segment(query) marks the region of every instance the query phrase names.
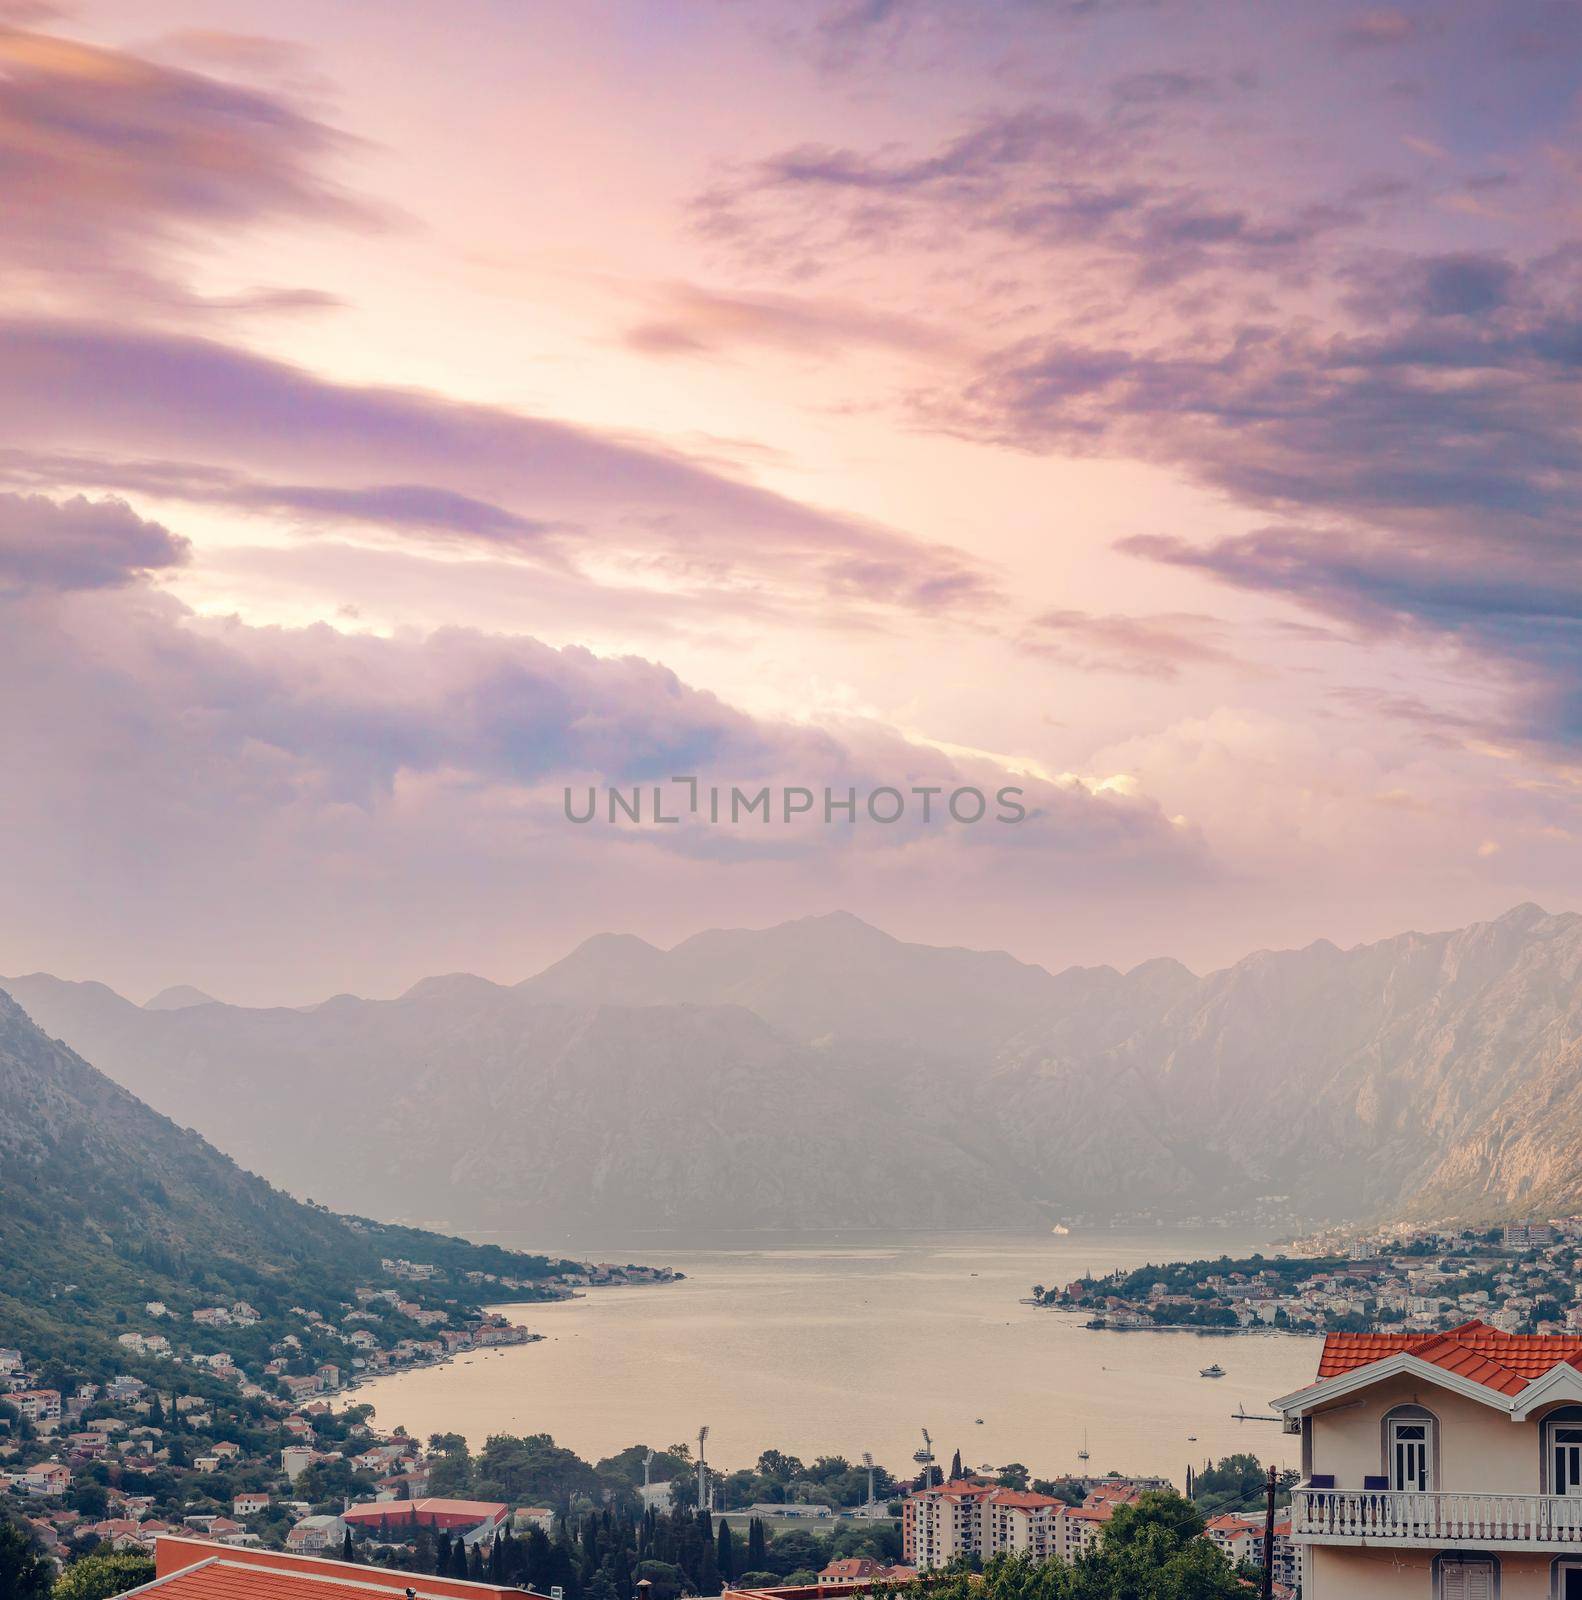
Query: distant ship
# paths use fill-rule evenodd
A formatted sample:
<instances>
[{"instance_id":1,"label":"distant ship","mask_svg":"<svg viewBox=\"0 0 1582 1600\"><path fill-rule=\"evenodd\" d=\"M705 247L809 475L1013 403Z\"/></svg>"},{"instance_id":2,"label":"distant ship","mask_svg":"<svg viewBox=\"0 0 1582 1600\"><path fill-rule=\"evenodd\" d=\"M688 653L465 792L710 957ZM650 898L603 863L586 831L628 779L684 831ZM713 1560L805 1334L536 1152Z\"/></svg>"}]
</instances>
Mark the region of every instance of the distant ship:
<instances>
[{"instance_id":1,"label":"distant ship","mask_svg":"<svg viewBox=\"0 0 1582 1600\"><path fill-rule=\"evenodd\" d=\"M1217 1378L1225 1376L1227 1372L1218 1364L1216 1363L1200 1370L1200 1376L1206 1378Z\"/></svg>"},{"instance_id":2,"label":"distant ship","mask_svg":"<svg viewBox=\"0 0 1582 1600\"><path fill-rule=\"evenodd\" d=\"M1061 1236L1068 1235L1070 1231L1065 1225L1057 1223L1051 1229L1052 1234Z\"/></svg>"},{"instance_id":3,"label":"distant ship","mask_svg":"<svg viewBox=\"0 0 1582 1600\"><path fill-rule=\"evenodd\" d=\"M1082 1448L1077 1452L1077 1458L1081 1461L1086 1461L1090 1459L1090 1453L1087 1447L1087 1434L1085 1430L1084 1435Z\"/></svg>"}]
</instances>

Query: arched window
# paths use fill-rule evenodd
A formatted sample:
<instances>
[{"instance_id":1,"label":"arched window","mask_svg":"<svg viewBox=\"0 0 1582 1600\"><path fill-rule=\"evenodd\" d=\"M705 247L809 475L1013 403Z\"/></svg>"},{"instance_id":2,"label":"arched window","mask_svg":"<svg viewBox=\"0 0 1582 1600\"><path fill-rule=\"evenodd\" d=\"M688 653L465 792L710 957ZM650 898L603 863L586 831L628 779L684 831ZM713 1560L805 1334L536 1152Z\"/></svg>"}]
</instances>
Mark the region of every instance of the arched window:
<instances>
[{"instance_id":1,"label":"arched window","mask_svg":"<svg viewBox=\"0 0 1582 1600\"><path fill-rule=\"evenodd\" d=\"M1551 1565L1551 1600L1582 1600L1582 1558L1572 1557L1557 1557Z\"/></svg>"},{"instance_id":2,"label":"arched window","mask_svg":"<svg viewBox=\"0 0 1582 1600\"><path fill-rule=\"evenodd\" d=\"M1433 1565L1435 1600L1498 1600L1500 1588L1500 1572L1497 1558L1482 1553L1468 1552L1464 1553L1447 1553L1436 1557Z\"/></svg>"},{"instance_id":3,"label":"arched window","mask_svg":"<svg viewBox=\"0 0 1582 1600\"><path fill-rule=\"evenodd\" d=\"M1387 1412L1382 1420L1383 1475L1390 1490L1428 1491L1438 1488L1439 1423L1436 1416L1421 1405L1400 1405Z\"/></svg>"},{"instance_id":4,"label":"arched window","mask_svg":"<svg viewBox=\"0 0 1582 1600\"><path fill-rule=\"evenodd\" d=\"M1582 1495L1582 1407L1568 1406L1558 1408L1544 1417L1542 1424L1543 1456L1541 1466L1541 1483L1544 1492L1557 1495Z\"/></svg>"}]
</instances>

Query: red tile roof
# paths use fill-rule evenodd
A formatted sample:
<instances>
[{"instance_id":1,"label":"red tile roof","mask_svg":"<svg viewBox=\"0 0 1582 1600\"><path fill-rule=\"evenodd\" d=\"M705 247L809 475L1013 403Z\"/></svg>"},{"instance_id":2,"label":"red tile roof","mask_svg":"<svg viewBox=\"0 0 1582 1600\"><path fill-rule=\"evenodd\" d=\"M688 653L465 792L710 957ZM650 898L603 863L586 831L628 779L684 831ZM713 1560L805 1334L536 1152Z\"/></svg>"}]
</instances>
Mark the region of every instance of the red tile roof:
<instances>
[{"instance_id":1,"label":"red tile roof","mask_svg":"<svg viewBox=\"0 0 1582 1600\"><path fill-rule=\"evenodd\" d=\"M196 1539L159 1537L155 1546L156 1580L139 1593L157 1591L158 1600L401 1600L409 1585L421 1600L522 1600L523 1591L508 1587L343 1563L336 1560L267 1550L221 1547Z\"/></svg>"},{"instance_id":2,"label":"red tile roof","mask_svg":"<svg viewBox=\"0 0 1582 1600\"><path fill-rule=\"evenodd\" d=\"M865 1557L839 1559L831 1562L822 1569L819 1577L834 1580L853 1579L871 1576L877 1569L878 1563L871 1558Z\"/></svg>"},{"instance_id":3,"label":"red tile roof","mask_svg":"<svg viewBox=\"0 0 1582 1600\"><path fill-rule=\"evenodd\" d=\"M510 1508L502 1503L445 1498L441 1497L412 1500L391 1500L363 1502L352 1505L341 1513L343 1520L353 1524L376 1523L383 1521L401 1522L430 1517L469 1519L477 1523L503 1520Z\"/></svg>"},{"instance_id":4,"label":"red tile roof","mask_svg":"<svg viewBox=\"0 0 1582 1600\"><path fill-rule=\"evenodd\" d=\"M1065 1504L1058 1498L1028 1491L1020 1491L1002 1487L993 1494L993 1503L998 1506L1007 1506L1012 1508L1033 1510Z\"/></svg>"},{"instance_id":5,"label":"red tile roof","mask_svg":"<svg viewBox=\"0 0 1582 1600\"><path fill-rule=\"evenodd\" d=\"M1582 1336L1508 1334L1475 1320L1443 1332L1412 1335L1401 1333L1329 1333L1321 1356L1317 1376L1320 1382L1403 1352L1509 1396L1562 1362L1582 1369Z\"/></svg>"}]
</instances>

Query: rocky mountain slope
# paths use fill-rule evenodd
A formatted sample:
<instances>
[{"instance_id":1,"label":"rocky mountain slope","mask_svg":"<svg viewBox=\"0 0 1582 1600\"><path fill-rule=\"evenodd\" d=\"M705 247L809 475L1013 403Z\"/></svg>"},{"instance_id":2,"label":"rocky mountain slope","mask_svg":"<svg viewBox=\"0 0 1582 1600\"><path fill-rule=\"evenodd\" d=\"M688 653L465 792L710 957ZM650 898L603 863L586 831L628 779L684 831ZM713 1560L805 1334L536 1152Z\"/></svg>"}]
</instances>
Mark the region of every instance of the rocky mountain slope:
<instances>
[{"instance_id":1,"label":"rocky mountain slope","mask_svg":"<svg viewBox=\"0 0 1582 1600\"><path fill-rule=\"evenodd\" d=\"M756 932L712 931L664 952L631 937L602 936L515 988L463 974L423 981L394 1002L339 997L307 1010L253 1010L212 1003L150 1012L99 986L36 976L0 981L42 1022L148 1099L299 1192L342 1206L556 1238L646 1228L994 1227L1075 1215L1213 1215L1287 1207L1305 1218L1401 1213L1484 1216L1582 1205L1582 918L1525 907L1455 933L1408 934L1344 952L1323 941L1300 951L1263 952L1203 978L1170 961L1051 974L1005 955L907 945L842 914Z\"/></svg>"},{"instance_id":2,"label":"rocky mountain slope","mask_svg":"<svg viewBox=\"0 0 1582 1600\"><path fill-rule=\"evenodd\" d=\"M244 1297L268 1314L293 1302L331 1309L350 1299L356 1284L382 1281L381 1256L402 1256L461 1272L471 1269L546 1279L559 1263L374 1223L352 1221L303 1204L249 1173L195 1133L160 1115L39 1029L7 994L0 996L0 1343L61 1351L108 1340L130 1309L156 1299L180 1308L198 1295L228 1303Z\"/></svg>"}]
</instances>

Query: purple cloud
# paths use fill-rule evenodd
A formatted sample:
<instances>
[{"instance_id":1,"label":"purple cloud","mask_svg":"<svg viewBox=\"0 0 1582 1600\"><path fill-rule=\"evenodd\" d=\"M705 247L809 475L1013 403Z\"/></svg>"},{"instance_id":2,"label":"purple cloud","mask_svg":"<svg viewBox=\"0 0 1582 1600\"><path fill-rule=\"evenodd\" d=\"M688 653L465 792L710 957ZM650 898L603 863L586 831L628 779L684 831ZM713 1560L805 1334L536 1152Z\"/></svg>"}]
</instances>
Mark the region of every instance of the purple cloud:
<instances>
[{"instance_id":1,"label":"purple cloud","mask_svg":"<svg viewBox=\"0 0 1582 1600\"><path fill-rule=\"evenodd\" d=\"M1134 616L1055 609L1033 619L1028 646L1036 652L1054 656L1086 670L1101 670L1162 679L1175 678L1183 667L1243 665L1225 643L1225 626L1214 618L1192 613L1169 613Z\"/></svg>"},{"instance_id":2,"label":"purple cloud","mask_svg":"<svg viewBox=\"0 0 1582 1600\"><path fill-rule=\"evenodd\" d=\"M849 898L869 875L880 898L905 901L916 875L1010 895L1102 885L1105 902L1213 874L1200 837L1141 798L1030 779L988 762L957 759L859 720L823 729L744 715L654 663L456 628L382 638L317 626L290 630L192 616L169 595L135 585L118 591L0 599L0 702L9 759L0 765L0 810L31 846L0 881L0 920L40 958L69 941L79 961L110 960L117 945L157 965L202 946L219 966L287 974L293 985L383 981L442 947L470 960L506 961L521 937L549 938L543 907L555 905L555 943L645 906L675 905L686 922L765 898L780 904ZM1022 786L1032 815L1018 828L682 826L636 830L577 828L563 819L564 785L662 783L681 773L710 782L872 788L880 784Z\"/></svg>"},{"instance_id":3,"label":"purple cloud","mask_svg":"<svg viewBox=\"0 0 1582 1600\"><path fill-rule=\"evenodd\" d=\"M378 523L402 533L424 526L489 547L536 551L553 528L557 554L584 552L662 569L679 585L704 589L773 582L783 603L932 612L981 609L995 600L986 576L968 557L860 519L812 509L661 450L609 439L589 429L414 391L343 385L216 342L82 324L0 321L0 426L13 453L92 456L98 483L118 489L149 481L150 461L187 463L162 469L167 493ZM399 462L407 482L390 484L391 462Z\"/></svg>"},{"instance_id":4,"label":"purple cloud","mask_svg":"<svg viewBox=\"0 0 1582 1600\"><path fill-rule=\"evenodd\" d=\"M182 565L189 557L189 542L155 522L140 519L123 501L108 498L93 502L80 495L59 504L43 496L0 494L0 593L94 589L124 585L152 571Z\"/></svg>"},{"instance_id":5,"label":"purple cloud","mask_svg":"<svg viewBox=\"0 0 1582 1600\"><path fill-rule=\"evenodd\" d=\"M768 293L747 294L719 292L686 282L655 286L651 314L626 332L626 343L648 354L692 356L744 348L764 347L825 356L865 346L916 354L937 355L954 351L958 342L943 329L916 319L861 305L808 296Z\"/></svg>"},{"instance_id":6,"label":"purple cloud","mask_svg":"<svg viewBox=\"0 0 1582 1600\"><path fill-rule=\"evenodd\" d=\"M0 169L6 173L6 227L0 235L0 258L53 297L75 282L134 304L194 308L203 303L185 287L172 267L170 247L217 228L233 231L262 221L296 220L375 223L376 211L331 185L321 168L348 140L275 95L122 52L0 25ZM274 291L265 291L257 303L280 309ZM256 303L247 295L225 305Z\"/></svg>"},{"instance_id":7,"label":"purple cloud","mask_svg":"<svg viewBox=\"0 0 1582 1600\"><path fill-rule=\"evenodd\" d=\"M1154 108L1192 101L1191 84L1181 74L1124 75L1112 87L1113 100L1103 114L1047 105L990 113L930 151L902 153L820 145L798 146L750 163L700 196L694 204L701 232L756 265L813 277L858 249L936 248L941 237L1024 252L1018 266L1035 281L1069 269L1064 252L1099 260L1110 277L1121 262L1139 287L1166 285L1218 269L1277 274L1301 266L1318 241L1358 226L1365 214L1356 196L1288 203L1226 201L1225 192L1167 175L1171 128L1156 129L1143 139L1133 112L1149 95ZM992 256L996 277L1010 265Z\"/></svg>"}]
</instances>

